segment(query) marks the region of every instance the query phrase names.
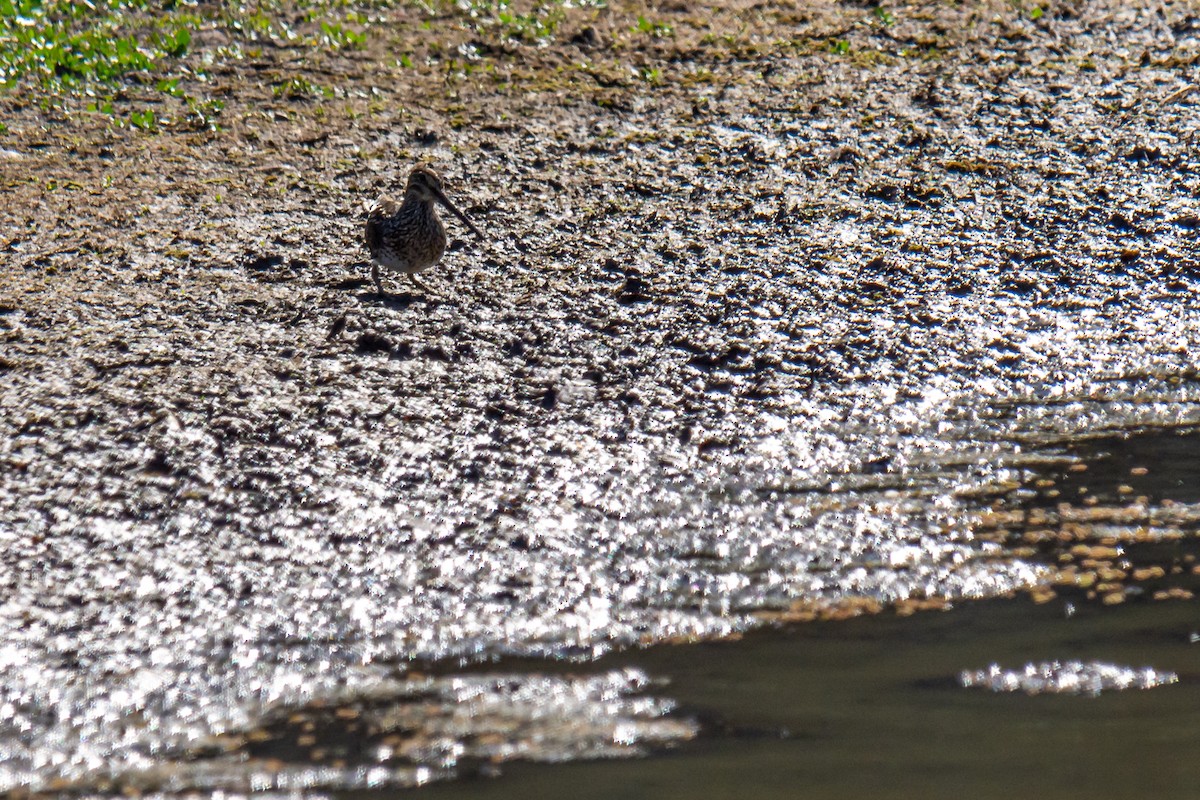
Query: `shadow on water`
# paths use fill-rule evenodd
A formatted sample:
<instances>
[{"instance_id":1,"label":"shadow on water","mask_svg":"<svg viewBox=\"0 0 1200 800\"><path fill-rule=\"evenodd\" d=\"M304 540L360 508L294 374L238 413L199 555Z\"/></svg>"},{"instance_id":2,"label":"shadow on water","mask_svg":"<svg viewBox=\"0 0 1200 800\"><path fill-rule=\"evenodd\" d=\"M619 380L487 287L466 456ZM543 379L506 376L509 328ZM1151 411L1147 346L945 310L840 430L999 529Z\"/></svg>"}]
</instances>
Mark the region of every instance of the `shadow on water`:
<instances>
[{"instance_id":1,"label":"shadow on water","mask_svg":"<svg viewBox=\"0 0 1200 800\"><path fill-rule=\"evenodd\" d=\"M945 613L866 617L846 622L820 622L752 634L741 641L658 648L608 657L597 668L633 665L671 682L658 692L679 700L681 711L706 721L698 740L648 760L552 765L506 763L496 781L479 777L419 790L425 798L517 798L559 796L578 798L897 798L1126 797L1195 798L1200 732L1194 713L1200 706L1200 609L1188 595L1200 588L1195 566L1200 547L1188 514L1173 515L1171 530L1158 530L1136 510L1200 502L1200 435L1154 432L1130 437L1068 444L1065 453L1080 460L1029 480L1036 488L1009 502L1010 517L1006 537L1039 544L1037 553L1051 562L1125 573L1116 590L1097 593L1095 582L1059 583L1055 594L964 603ZM958 673L997 664L1017 670L1030 663L1075 659L1178 672L1179 684L1091 696L1004 694L960 687ZM1082 541L1117 553L1099 566L1071 551ZM1070 516L1077 504L1100 523L1089 526ZM1060 525L1040 512L1047 509L1073 521ZM1175 599L1156 602L1168 584Z\"/></svg>"}]
</instances>

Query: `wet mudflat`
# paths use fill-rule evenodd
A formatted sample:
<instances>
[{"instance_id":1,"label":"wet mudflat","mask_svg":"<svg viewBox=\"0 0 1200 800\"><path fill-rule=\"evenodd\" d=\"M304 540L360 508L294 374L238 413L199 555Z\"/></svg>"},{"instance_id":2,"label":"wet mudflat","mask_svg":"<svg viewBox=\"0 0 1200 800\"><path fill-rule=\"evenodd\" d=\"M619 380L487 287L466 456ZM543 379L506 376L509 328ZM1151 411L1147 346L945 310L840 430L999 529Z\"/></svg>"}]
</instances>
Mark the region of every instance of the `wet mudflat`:
<instances>
[{"instance_id":1,"label":"wet mudflat","mask_svg":"<svg viewBox=\"0 0 1200 800\"><path fill-rule=\"evenodd\" d=\"M1005 595L1025 586L1050 610L1072 591L1114 616L1195 609L1188 586L1171 583L1191 563L1129 564L1125 548L1166 545L1194 535L1195 499L1148 457L1102 492L1078 443L1103 435L1184 429L1200 420L1195 274L1197 99L1190 82L1199 24L1189 4L1102 4L1033 13L1009 3L957 8L918 4L890 22L857 4L655 11L627 5L570 9L549 41L521 42L454 9L385 8L361 48L300 61L285 39L232 62L198 39L191 63L226 101L219 131L176 126L151 137L79 111L45 110L25 88L4 95L3 281L0 285L0 789L42 792L335 791L449 780L475 765L679 753L629 768L651 770L724 746L704 733L705 693L653 681L664 650L647 651L645 668L589 672L606 653L726 638L780 623L821 624ZM489 235L486 245L457 244L428 282L434 292L375 297L361 256L361 203L397 186L416 160L436 161L454 199ZM922 686L903 701L1002 710L1012 699ZM479 671L517 657L570 663L579 672ZM289 96L298 70L324 75L332 95ZM1016 651L999 645L952 670L981 668ZM960 609L921 620L853 624L952 626ZM1189 463L1190 440L1162 439L1173 462ZM943 675L891 666L898 686ZM1185 679L1145 697L1191 691Z\"/></svg>"}]
</instances>

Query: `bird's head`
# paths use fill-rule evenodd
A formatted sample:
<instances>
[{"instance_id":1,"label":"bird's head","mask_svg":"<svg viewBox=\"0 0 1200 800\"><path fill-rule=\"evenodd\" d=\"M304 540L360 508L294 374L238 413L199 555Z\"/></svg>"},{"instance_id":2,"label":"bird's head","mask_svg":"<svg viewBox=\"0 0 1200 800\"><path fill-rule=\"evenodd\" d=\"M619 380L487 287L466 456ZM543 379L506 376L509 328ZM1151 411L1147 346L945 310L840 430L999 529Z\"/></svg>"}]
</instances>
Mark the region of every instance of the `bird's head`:
<instances>
[{"instance_id":1,"label":"bird's head","mask_svg":"<svg viewBox=\"0 0 1200 800\"><path fill-rule=\"evenodd\" d=\"M422 201L429 203L439 203L461 220L472 232L476 236L482 238L482 234L474 225L445 195L441 178L431 167L425 164L418 164L410 173L406 189L406 198L414 196Z\"/></svg>"},{"instance_id":2,"label":"bird's head","mask_svg":"<svg viewBox=\"0 0 1200 800\"><path fill-rule=\"evenodd\" d=\"M406 189L406 194L415 194L423 200L430 202L439 202L446 203L442 181L439 175L429 166L425 164L419 164L410 173Z\"/></svg>"}]
</instances>

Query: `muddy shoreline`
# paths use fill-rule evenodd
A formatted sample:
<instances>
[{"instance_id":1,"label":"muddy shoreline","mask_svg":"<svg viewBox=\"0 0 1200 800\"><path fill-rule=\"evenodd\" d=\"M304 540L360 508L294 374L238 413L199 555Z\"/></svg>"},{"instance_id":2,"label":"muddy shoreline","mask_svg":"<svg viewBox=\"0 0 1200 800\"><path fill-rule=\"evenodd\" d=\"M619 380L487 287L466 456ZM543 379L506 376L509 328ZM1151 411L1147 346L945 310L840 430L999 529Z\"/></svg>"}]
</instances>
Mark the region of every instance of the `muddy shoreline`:
<instances>
[{"instance_id":1,"label":"muddy shoreline","mask_svg":"<svg viewBox=\"0 0 1200 800\"><path fill-rule=\"evenodd\" d=\"M361 49L302 56L284 42L209 69L207 90L225 99L219 129L133 131L77 109L42 110L28 86L3 94L0 319L0 635L7 643L0 788L97 785L97 773L139 773L199 739L253 729L266 711L403 678L409 661L529 655L589 659L618 648L723 637L763 623L887 609L901 602L992 596L1048 580L1046 568L980 540L988 499L1020 485L1030 447L1072 437L1197 423L1197 91L1193 79L1200 20L1189 3L1054 4L1036 17L1021 4L909 5L889 23L860 4L819 3L799 11L782 5L570 8L550 41L525 42L456 13L400 6L380 11ZM487 233L487 243L457 242L428 280L434 295L374 296L360 240L364 203L400 185L415 161L436 162L456 203ZM321 81L331 96L293 97L272 90L298 74Z\"/></svg>"}]
</instances>

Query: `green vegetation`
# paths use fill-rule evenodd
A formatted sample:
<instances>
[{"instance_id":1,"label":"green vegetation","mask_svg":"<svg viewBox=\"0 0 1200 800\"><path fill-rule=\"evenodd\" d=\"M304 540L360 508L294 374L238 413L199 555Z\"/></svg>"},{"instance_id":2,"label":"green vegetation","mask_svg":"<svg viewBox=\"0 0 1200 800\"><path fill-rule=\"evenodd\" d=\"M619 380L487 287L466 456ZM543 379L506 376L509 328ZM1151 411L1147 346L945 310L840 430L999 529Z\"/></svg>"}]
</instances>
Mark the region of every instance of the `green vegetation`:
<instances>
[{"instance_id":1,"label":"green vegetation","mask_svg":"<svg viewBox=\"0 0 1200 800\"><path fill-rule=\"evenodd\" d=\"M528 11L514 9L512 0L409 0L415 7L425 12L430 18L424 27L432 29L431 19L446 17L465 19L469 27L481 34L489 34L518 43L541 44L553 37L567 17L567 10L583 8L601 9L606 7L608 0L536 0L531 4L522 4Z\"/></svg>"},{"instance_id":2,"label":"green vegetation","mask_svg":"<svg viewBox=\"0 0 1200 800\"><path fill-rule=\"evenodd\" d=\"M829 46L830 52L839 55L845 55L849 54L851 50L851 46L849 41L844 39L838 39L830 41Z\"/></svg>"},{"instance_id":3,"label":"green vegetation","mask_svg":"<svg viewBox=\"0 0 1200 800\"><path fill-rule=\"evenodd\" d=\"M347 28L340 23L320 22L320 29L321 33L319 39L320 43L332 49L358 49L364 47L366 40L366 34Z\"/></svg>"},{"instance_id":4,"label":"green vegetation","mask_svg":"<svg viewBox=\"0 0 1200 800\"><path fill-rule=\"evenodd\" d=\"M561 4L538 5L530 14L516 14L506 10L500 11L496 18L507 37L532 43L550 38L565 18L565 13Z\"/></svg>"},{"instance_id":5,"label":"green vegetation","mask_svg":"<svg viewBox=\"0 0 1200 800\"><path fill-rule=\"evenodd\" d=\"M380 9L402 3L427 14L421 26L430 31L446 23L473 30L488 38L522 44L543 44L559 32L571 9L604 9L607 0L287 0L228 0L218 3L189 0L0 0L0 90L25 92L45 109L86 110L109 116L114 123L150 132L168 129L216 129L225 101L212 95L210 76L228 62L260 57L266 45L318 52L365 48L372 25L381 18ZM276 97L294 99L333 97L333 89L318 85L301 73L278 77L272 88ZM471 53L440 53L439 36L428 38L433 56L447 56L446 74L467 76L480 67ZM634 29L659 39L673 35L671 25L639 17ZM400 53L397 66L413 69L417 53Z\"/></svg>"},{"instance_id":6,"label":"green vegetation","mask_svg":"<svg viewBox=\"0 0 1200 800\"><path fill-rule=\"evenodd\" d=\"M55 3L38 0L0 0L0 84L10 87L27 75L47 90L70 89L84 84L111 83L130 73L149 70L164 58L179 58L187 53L198 17L190 13L179 13L143 20L137 25L128 24L126 14L146 10L146 0L101 0L89 3Z\"/></svg>"},{"instance_id":7,"label":"green vegetation","mask_svg":"<svg viewBox=\"0 0 1200 800\"><path fill-rule=\"evenodd\" d=\"M656 38L663 38L672 36L674 32L671 25L661 22L652 22L643 16L639 16L634 30L647 34Z\"/></svg>"},{"instance_id":8,"label":"green vegetation","mask_svg":"<svg viewBox=\"0 0 1200 800\"><path fill-rule=\"evenodd\" d=\"M257 3L201 3L196 0L0 0L0 89L30 91L44 107L76 107L80 100L88 110L109 115L115 122L151 132L164 127L214 128L225 103L204 94L206 73L215 64L259 54L263 42L323 51L365 47L368 17L342 0L267 0ZM229 43L199 57L194 51L195 36L202 29L218 29ZM288 97L328 93L310 85L286 84L282 92Z\"/></svg>"},{"instance_id":9,"label":"green vegetation","mask_svg":"<svg viewBox=\"0 0 1200 800\"><path fill-rule=\"evenodd\" d=\"M154 111L148 110L136 110L132 112L129 117L129 122L134 126L143 130L153 130L157 128L157 116Z\"/></svg>"},{"instance_id":10,"label":"green vegetation","mask_svg":"<svg viewBox=\"0 0 1200 800\"><path fill-rule=\"evenodd\" d=\"M318 85L301 75L289 77L273 87L273 96L294 100L312 97L333 97L332 89Z\"/></svg>"}]
</instances>

